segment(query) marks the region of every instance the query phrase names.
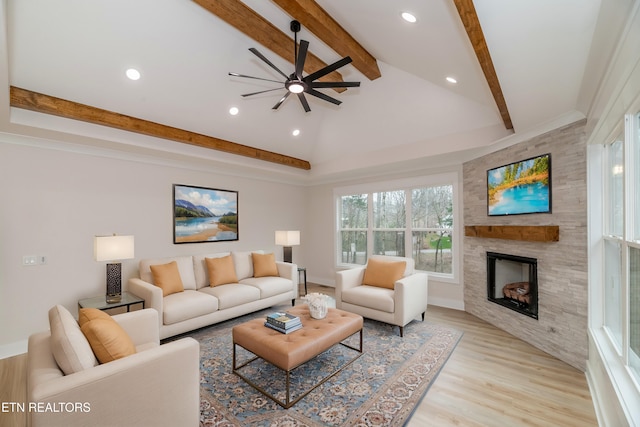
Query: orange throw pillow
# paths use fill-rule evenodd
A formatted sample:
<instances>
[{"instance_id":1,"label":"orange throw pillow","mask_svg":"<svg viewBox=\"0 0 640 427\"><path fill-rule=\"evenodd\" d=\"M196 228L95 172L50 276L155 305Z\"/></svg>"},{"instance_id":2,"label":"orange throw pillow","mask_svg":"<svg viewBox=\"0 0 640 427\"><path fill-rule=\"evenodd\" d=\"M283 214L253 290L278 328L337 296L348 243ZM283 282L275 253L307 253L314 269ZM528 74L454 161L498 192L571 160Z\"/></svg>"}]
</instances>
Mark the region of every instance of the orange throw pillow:
<instances>
[{"instance_id":1,"label":"orange throw pillow","mask_svg":"<svg viewBox=\"0 0 640 427\"><path fill-rule=\"evenodd\" d=\"M275 260L275 256L273 253L269 254L264 254L252 253L252 258L254 273L254 277L278 276L278 271L277 266Z\"/></svg>"},{"instance_id":2,"label":"orange throw pillow","mask_svg":"<svg viewBox=\"0 0 640 427\"><path fill-rule=\"evenodd\" d=\"M210 286L213 287L224 284L237 283L238 281L232 256L228 255L223 257L213 258L205 258L206 265L208 270Z\"/></svg>"},{"instance_id":3,"label":"orange throw pillow","mask_svg":"<svg viewBox=\"0 0 640 427\"><path fill-rule=\"evenodd\" d=\"M396 281L402 278L406 267L406 261L399 261L387 262L374 259L369 259L364 273L363 284L391 289L394 289L394 285Z\"/></svg>"},{"instance_id":4,"label":"orange throw pillow","mask_svg":"<svg viewBox=\"0 0 640 427\"><path fill-rule=\"evenodd\" d=\"M177 263L175 260L167 264L157 265L151 265L150 267L155 285L159 287L163 290L163 297L176 293L185 291L180 275Z\"/></svg>"},{"instance_id":5,"label":"orange throw pillow","mask_svg":"<svg viewBox=\"0 0 640 427\"><path fill-rule=\"evenodd\" d=\"M82 322L81 330L87 339L96 357L100 363L107 363L136 353L135 345L124 329L110 316L105 313L99 314L95 312L101 312L96 309L81 309L79 317Z\"/></svg>"},{"instance_id":6,"label":"orange throw pillow","mask_svg":"<svg viewBox=\"0 0 640 427\"><path fill-rule=\"evenodd\" d=\"M98 309L92 308L83 308L79 310L78 323L81 328L85 323L86 323L94 319L109 319L110 315L105 312Z\"/></svg>"}]
</instances>

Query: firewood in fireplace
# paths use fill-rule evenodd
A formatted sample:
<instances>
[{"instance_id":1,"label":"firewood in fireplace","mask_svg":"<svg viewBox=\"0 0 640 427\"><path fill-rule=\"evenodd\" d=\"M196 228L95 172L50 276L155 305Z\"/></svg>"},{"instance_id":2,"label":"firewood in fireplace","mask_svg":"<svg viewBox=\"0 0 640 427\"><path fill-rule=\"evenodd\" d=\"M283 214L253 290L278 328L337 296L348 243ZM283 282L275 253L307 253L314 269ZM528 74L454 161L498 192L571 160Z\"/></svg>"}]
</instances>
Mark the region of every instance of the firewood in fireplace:
<instances>
[{"instance_id":1,"label":"firewood in fireplace","mask_svg":"<svg viewBox=\"0 0 640 427\"><path fill-rule=\"evenodd\" d=\"M515 282L507 284L503 287L503 293L504 297L510 299L521 302L521 303L530 304L531 298L529 287L529 282Z\"/></svg>"}]
</instances>

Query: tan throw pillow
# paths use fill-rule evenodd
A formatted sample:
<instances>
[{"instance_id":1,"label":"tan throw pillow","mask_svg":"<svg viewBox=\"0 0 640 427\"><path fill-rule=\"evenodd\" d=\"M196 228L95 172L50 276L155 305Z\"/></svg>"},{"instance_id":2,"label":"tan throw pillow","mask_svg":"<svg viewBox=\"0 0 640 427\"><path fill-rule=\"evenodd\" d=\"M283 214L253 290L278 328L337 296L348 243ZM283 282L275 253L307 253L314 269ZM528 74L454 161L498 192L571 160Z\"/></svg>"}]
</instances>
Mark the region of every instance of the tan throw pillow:
<instances>
[{"instance_id":1,"label":"tan throw pillow","mask_svg":"<svg viewBox=\"0 0 640 427\"><path fill-rule=\"evenodd\" d=\"M205 258L205 260L209 276L209 282L211 287L213 287L224 284L233 283L237 283L238 279L235 270L233 259L231 255L215 258Z\"/></svg>"},{"instance_id":2,"label":"tan throw pillow","mask_svg":"<svg viewBox=\"0 0 640 427\"><path fill-rule=\"evenodd\" d=\"M155 285L159 287L163 290L163 296L167 296L176 293L185 291L180 275L177 263L175 260L167 264L157 265L151 265L150 267Z\"/></svg>"},{"instance_id":3,"label":"tan throw pillow","mask_svg":"<svg viewBox=\"0 0 640 427\"><path fill-rule=\"evenodd\" d=\"M374 259L369 259L364 273L363 284L391 289L394 289L394 285L397 280L401 279L406 267L406 261L401 261L387 262Z\"/></svg>"},{"instance_id":4,"label":"tan throw pillow","mask_svg":"<svg viewBox=\"0 0 640 427\"><path fill-rule=\"evenodd\" d=\"M107 363L136 353L136 349L131 339L121 326L112 318L104 313L106 317L94 313L85 314L79 314L84 319L80 329L87 339L95 355L100 363ZM100 311L96 309L80 309L81 312L85 310L90 311Z\"/></svg>"},{"instance_id":5,"label":"tan throw pillow","mask_svg":"<svg viewBox=\"0 0 640 427\"><path fill-rule=\"evenodd\" d=\"M80 327L91 320L99 318L105 319L106 318L110 318L110 315L105 312L98 309L92 308L83 308L79 310L78 323Z\"/></svg>"},{"instance_id":6,"label":"tan throw pillow","mask_svg":"<svg viewBox=\"0 0 640 427\"><path fill-rule=\"evenodd\" d=\"M252 253L252 257L254 273L254 277L278 276L278 272L274 253L266 254Z\"/></svg>"}]
</instances>

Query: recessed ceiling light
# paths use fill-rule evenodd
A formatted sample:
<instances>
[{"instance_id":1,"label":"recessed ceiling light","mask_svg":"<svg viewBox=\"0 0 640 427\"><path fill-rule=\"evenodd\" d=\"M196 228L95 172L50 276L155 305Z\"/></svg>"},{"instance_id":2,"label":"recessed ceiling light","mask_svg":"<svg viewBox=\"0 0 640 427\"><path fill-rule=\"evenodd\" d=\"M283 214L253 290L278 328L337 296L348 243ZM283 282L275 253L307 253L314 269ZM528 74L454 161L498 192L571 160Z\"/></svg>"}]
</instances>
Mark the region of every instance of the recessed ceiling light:
<instances>
[{"instance_id":1,"label":"recessed ceiling light","mask_svg":"<svg viewBox=\"0 0 640 427\"><path fill-rule=\"evenodd\" d=\"M446 80L450 83L454 84L458 82L457 81L455 78L449 76L445 78L447 79Z\"/></svg>"},{"instance_id":2,"label":"recessed ceiling light","mask_svg":"<svg viewBox=\"0 0 640 427\"><path fill-rule=\"evenodd\" d=\"M298 129L296 129L292 131L292 135L294 136L298 136L300 134L300 130Z\"/></svg>"},{"instance_id":3,"label":"recessed ceiling light","mask_svg":"<svg viewBox=\"0 0 640 427\"><path fill-rule=\"evenodd\" d=\"M417 20L417 18L412 14L408 12L402 12L402 14L401 15L404 20L410 23L415 23Z\"/></svg>"},{"instance_id":4,"label":"recessed ceiling light","mask_svg":"<svg viewBox=\"0 0 640 427\"><path fill-rule=\"evenodd\" d=\"M239 113L239 109L236 107L231 107L229 110L229 114L234 116L238 114Z\"/></svg>"},{"instance_id":5,"label":"recessed ceiling light","mask_svg":"<svg viewBox=\"0 0 640 427\"><path fill-rule=\"evenodd\" d=\"M137 80L140 79L141 75L139 71L135 69L131 68L126 70L126 75L129 79L133 80Z\"/></svg>"}]
</instances>

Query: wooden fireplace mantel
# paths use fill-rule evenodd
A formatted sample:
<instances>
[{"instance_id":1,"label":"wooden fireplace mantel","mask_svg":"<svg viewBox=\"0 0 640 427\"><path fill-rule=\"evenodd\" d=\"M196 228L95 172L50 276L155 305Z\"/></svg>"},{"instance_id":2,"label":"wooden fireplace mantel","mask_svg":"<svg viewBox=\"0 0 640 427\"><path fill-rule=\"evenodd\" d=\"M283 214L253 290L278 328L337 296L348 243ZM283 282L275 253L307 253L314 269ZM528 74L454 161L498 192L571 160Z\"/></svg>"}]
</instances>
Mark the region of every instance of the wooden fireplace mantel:
<instances>
[{"instance_id":1,"label":"wooden fireplace mantel","mask_svg":"<svg viewBox=\"0 0 640 427\"><path fill-rule=\"evenodd\" d=\"M465 236L469 237L488 238L493 238L511 240L527 241L546 242L555 242L559 241L559 226L513 226L491 225L486 226L482 225L474 225L470 226L465 226Z\"/></svg>"}]
</instances>

